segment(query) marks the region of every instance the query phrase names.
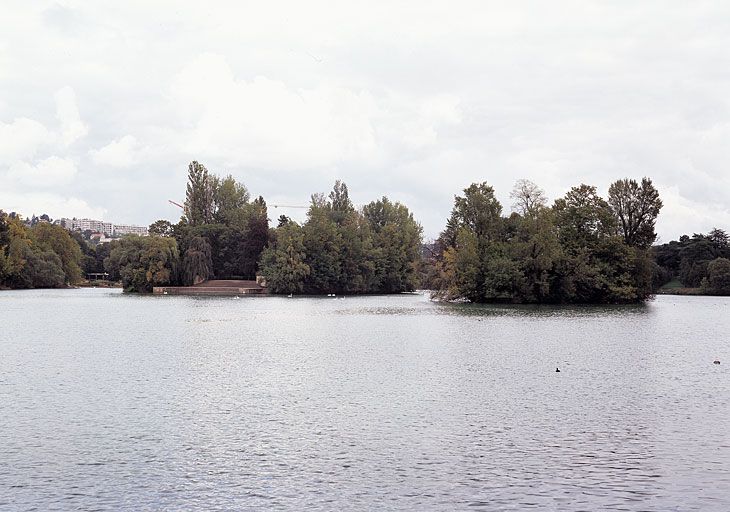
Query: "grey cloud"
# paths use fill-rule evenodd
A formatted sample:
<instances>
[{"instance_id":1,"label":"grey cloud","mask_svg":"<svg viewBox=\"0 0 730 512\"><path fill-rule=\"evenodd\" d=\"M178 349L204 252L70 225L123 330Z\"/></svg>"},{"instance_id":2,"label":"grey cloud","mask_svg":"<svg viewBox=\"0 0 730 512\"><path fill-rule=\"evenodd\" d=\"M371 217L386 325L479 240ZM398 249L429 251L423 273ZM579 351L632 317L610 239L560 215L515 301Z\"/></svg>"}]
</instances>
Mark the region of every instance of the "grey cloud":
<instances>
[{"instance_id":1,"label":"grey cloud","mask_svg":"<svg viewBox=\"0 0 730 512\"><path fill-rule=\"evenodd\" d=\"M271 202L305 203L313 192L327 191L336 177L347 180L356 203L386 195L410 205L429 236L436 236L448 215L454 195L473 181L490 181L508 211L508 194L516 178L529 178L543 186L552 200L583 181L605 190L617 178L651 176L659 186L667 206L658 227L664 240L688 231L706 231L715 224L730 228L730 174L725 167L730 121L727 94L730 84L730 4L718 0L699 3L672 1L625 2L415 2L383 3L279 2L247 6L235 1L212 8L202 4L154 5L140 0L118 4L51 2L39 10L20 0L9 0L0 22L0 130L24 142L13 150L13 161L0 161L0 179L12 169L33 169L35 179L52 156L74 163L77 172L69 184L60 180L54 196L40 196L35 188L15 182L12 201L35 204L100 212L116 222L150 223L161 216L175 220L179 213L165 202L183 196L187 161L196 157L216 172L233 174ZM75 95L77 114L67 109L65 133L58 125L54 95L68 87ZM186 91L179 82L187 70L197 73L200 87ZM217 69L198 65L206 57L218 63ZM0 140L0 155L12 153Z\"/></svg>"}]
</instances>

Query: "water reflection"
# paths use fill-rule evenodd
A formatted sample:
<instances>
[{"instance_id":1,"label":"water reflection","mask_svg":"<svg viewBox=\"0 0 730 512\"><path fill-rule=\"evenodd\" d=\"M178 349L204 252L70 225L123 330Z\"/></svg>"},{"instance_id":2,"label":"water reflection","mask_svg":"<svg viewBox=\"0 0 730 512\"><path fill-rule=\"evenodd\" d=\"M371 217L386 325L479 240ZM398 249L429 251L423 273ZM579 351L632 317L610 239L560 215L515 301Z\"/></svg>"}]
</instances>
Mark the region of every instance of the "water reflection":
<instances>
[{"instance_id":1,"label":"water reflection","mask_svg":"<svg viewBox=\"0 0 730 512\"><path fill-rule=\"evenodd\" d=\"M444 302L438 302L441 314L450 314L462 316L498 316L521 317L622 317L636 315L645 315L651 313L651 308L649 304L611 305L597 305L593 306L577 305L494 304L453 303Z\"/></svg>"},{"instance_id":2,"label":"water reflection","mask_svg":"<svg viewBox=\"0 0 730 512\"><path fill-rule=\"evenodd\" d=\"M730 426L727 366L728 299L661 297L645 306L580 307L456 305L430 302L426 296L321 298L205 298L124 296L113 290L0 292L0 509L83 509L450 510L454 509L627 510L727 510L730 506Z\"/></svg>"}]
</instances>

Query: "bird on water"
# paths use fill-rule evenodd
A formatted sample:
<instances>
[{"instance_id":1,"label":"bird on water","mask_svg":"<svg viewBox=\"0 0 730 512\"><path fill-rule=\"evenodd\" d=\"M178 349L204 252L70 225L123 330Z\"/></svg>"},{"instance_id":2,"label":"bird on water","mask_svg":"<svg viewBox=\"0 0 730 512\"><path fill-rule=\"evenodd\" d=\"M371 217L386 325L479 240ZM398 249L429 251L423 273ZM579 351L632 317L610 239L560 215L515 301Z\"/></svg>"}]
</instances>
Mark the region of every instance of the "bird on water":
<instances>
[{"instance_id":1,"label":"bird on water","mask_svg":"<svg viewBox=\"0 0 730 512\"><path fill-rule=\"evenodd\" d=\"M713 363L714 364L718 365L721 364L719 360L714 360Z\"/></svg>"},{"instance_id":2,"label":"bird on water","mask_svg":"<svg viewBox=\"0 0 730 512\"><path fill-rule=\"evenodd\" d=\"M561 372L561 371L557 366L555 372Z\"/></svg>"}]
</instances>

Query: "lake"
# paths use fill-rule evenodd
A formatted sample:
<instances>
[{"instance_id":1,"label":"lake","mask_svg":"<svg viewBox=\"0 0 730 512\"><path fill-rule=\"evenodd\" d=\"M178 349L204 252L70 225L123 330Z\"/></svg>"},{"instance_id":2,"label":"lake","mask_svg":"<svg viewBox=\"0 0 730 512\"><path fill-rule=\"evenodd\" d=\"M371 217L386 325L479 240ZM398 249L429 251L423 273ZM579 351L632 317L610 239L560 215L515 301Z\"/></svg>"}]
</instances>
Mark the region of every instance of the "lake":
<instances>
[{"instance_id":1,"label":"lake","mask_svg":"<svg viewBox=\"0 0 730 512\"><path fill-rule=\"evenodd\" d=\"M526 510L730 510L730 298L661 296L644 306L597 307L476 306L433 303L424 294L336 298L214 298L134 296L107 289L0 291L0 510L158 510Z\"/></svg>"}]
</instances>

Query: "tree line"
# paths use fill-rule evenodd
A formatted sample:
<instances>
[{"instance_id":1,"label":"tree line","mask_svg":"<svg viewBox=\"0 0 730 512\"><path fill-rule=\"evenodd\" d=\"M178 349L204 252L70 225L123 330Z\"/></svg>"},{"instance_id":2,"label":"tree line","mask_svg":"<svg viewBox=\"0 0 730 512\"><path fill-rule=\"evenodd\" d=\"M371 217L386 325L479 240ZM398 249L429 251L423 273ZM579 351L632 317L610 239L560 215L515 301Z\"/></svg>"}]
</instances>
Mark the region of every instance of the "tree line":
<instances>
[{"instance_id":1,"label":"tree line","mask_svg":"<svg viewBox=\"0 0 730 512\"><path fill-rule=\"evenodd\" d=\"M495 196L494 189L486 183L473 184L456 197L451 215L444 230L434 245L425 272L425 280L443 299L479 302L537 303L627 303L645 301L652 293L653 262L650 248L656 237L654 226L663 202L649 178L639 181L624 179L611 184L607 199L600 197L595 187L584 184L574 187L549 207L543 190L528 180L519 180L511 194L514 212L508 216L502 215L502 206Z\"/></svg>"},{"instance_id":2,"label":"tree line","mask_svg":"<svg viewBox=\"0 0 730 512\"><path fill-rule=\"evenodd\" d=\"M699 288L702 293L726 295L730 294L730 236L722 229L715 228L706 234L683 235L678 239L652 248L657 267L655 286L659 287L673 281L677 281L685 288Z\"/></svg>"},{"instance_id":3,"label":"tree line","mask_svg":"<svg viewBox=\"0 0 730 512\"><path fill-rule=\"evenodd\" d=\"M150 237L127 237L111 243L111 250L103 265L113 278L120 279L127 290L147 292L155 286L179 284L194 285L209 279L253 279L262 274L273 293L305 293L312 294L345 293L394 293L414 290L418 285L418 265L422 240L420 226L405 206L384 197L357 209L352 204L346 184L338 181L329 195L317 194L312 196L305 223L300 225L282 214L275 228L270 228L266 201L260 196L251 201L248 189L231 176L221 177L211 173L201 164L195 161L189 165L183 216L176 225L161 219L150 226Z\"/></svg>"},{"instance_id":4,"label":"tree line","mask_svg":"<svg viewBox=\"0 0 730 512\"><path fill-rule=\"evenodd\" d=\"M0 287L13 288L57 288L78 282L82 277L81 263L83 257L80 244L65 228L45 222L38 222L31 226L25 224L19 216L11 216L0 210Z\"/></svg>"},{"instance_id":5,"label":"tree line","mask_svg":"<svg viewBox=\"0 0 730 512\"><path fill-rule=\"evenodd\" d=\"M270 227L266 202L260 195L253 200L247 187L229 175L222 177L209 172L202 164L192 161L188 167L186 197L178 223L160 220L150 225L150 237L130 236L94 247L81 236L42 220L31 226L0 212L0 286L16 288L65 286L77 282L86 272L106 272L129 291L148 292L155 286L196 284L209 279L253 279L263 275L271 292L285 294L322 294L395 293L430 288L438 299L461 301L523 303L624 303L644 301L672 278L709 293L730 293L730 243L721 229L656 246L655 222L663 205L658 192L649 178L616 180L604 200L593 186L580 184L550 204L541 188L528 180L519 180L510 194L513 212L505 214L489 183L474 183L457 196L445 228L434 243L423 244L421 227L406 206L383 197L358 208L353 205L346 185L338 180L329 194L313 194L304 223L300 224L283 215Z\"/></svg>"},{"instance_id":6,"label":"tree line","mask_svg":"<svg viewBox=\"0 0 730 512\"><path fill-rule=\"evenodd\" d=\"M356 210L350 201L347 186L338 180L328 198L321 194L313 195L306 222L301 226L285 216L280 217L278 225L261 257L261 271L273 293L396 293L414 290L418 284L417 268L422 240L422 229L405 206L384 197Z\"/></svg>"}]
</instances>

